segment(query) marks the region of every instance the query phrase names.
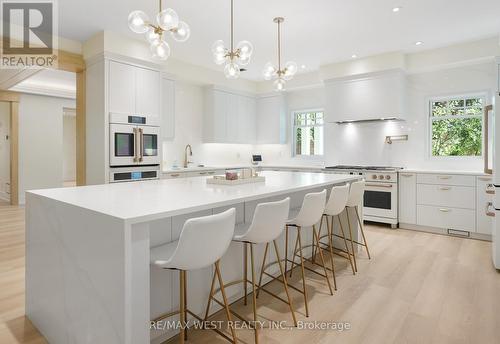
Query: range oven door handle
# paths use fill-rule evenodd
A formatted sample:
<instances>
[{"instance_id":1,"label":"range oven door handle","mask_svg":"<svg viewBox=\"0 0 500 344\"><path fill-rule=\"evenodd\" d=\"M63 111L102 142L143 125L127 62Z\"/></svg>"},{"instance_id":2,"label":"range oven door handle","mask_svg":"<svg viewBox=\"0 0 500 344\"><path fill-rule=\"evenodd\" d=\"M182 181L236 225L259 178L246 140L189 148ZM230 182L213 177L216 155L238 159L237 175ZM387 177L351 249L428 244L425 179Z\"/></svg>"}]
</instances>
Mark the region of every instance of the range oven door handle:
<instances>
[{"instance_id":1,"label":"range oven door handle","mask_svg":"<svg viewBox=\"0 0 500 344\"><path fill-rule=\"evenodd\" d=\"M393 186L393 184L385 184L381 183L379 184L371 183L369 184L365 184L366 187L377 187L388 188L392 188Z\"/></svg>"},{"instance_id":2,"label":"range oven door handle","mask_svg":"<svg viewBox=\"0 0 500 344\"><path fill-rule=\"evenodd\" d=\"M141 162L143 161L144 143L144 139L143 130L142 128L138 128L139 133L140 147L139 162Z\"/></svg>"}]
</instances>

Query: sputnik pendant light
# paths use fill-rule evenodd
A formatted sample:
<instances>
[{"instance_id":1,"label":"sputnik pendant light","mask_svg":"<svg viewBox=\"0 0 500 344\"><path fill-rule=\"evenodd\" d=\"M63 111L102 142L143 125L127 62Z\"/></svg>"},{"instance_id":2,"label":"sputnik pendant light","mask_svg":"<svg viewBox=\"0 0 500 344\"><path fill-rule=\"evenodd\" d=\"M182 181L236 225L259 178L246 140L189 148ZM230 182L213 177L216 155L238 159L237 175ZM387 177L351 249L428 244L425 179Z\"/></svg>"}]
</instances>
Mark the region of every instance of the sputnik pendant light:
<instances>
[{"instance_id":1,"label":"sputnik pendant light","mask_svg":"<svg viewBox=\"0 0 500 344\"><path fill-rule=\"evenodd\" d=\"M224 71L225 76L230 79L235 79L239 77L240 73L240 66L246 66L250 61L250 59L253 52L253 47L251 43L245 40L238 43L235 50L234 47L234 11L233 0L231 0L230 32L230 48L228 49L224 46L224 42L221 40L217 40L212 46L212 50L214 61L217 65L225 64Z\"/></svg>"},{"instance_id":2,"label":"sputnik pendant light","mask_svg":"<svg viewBox=\"0 0 500 344\"><path fill-rule=\"evenodd\" d=\"M181 42L184 42L188 40L190 36L190 27L184 22L179 20L177 13L172 8L162 9L162 0L159 0L159 12L156 17L156 24L150 22L149 18L145 12L138 10L134 11L129 14L128 21L129 28L135 33L146 34L146 38L150 45L151 52L156 59L165 60L170 56L170 48L165 39L164 33L169 32L174 40Z\"/></svg>"},{"instance_id":3,"label":"sputnik pendant light","mask_svg":"<svg viewBox=\"0 0 500 344\"><path fill-rule=\"evenodd\" d=\"M263 73L265 80L269 80L276 79L274 82L274 86L276 91L283 91L285 88L286 81L291 80L296 73L298 68L297 63L290 61L286 63L283 69L281 65L281 25L284 21L284 18L281 17L277 17L272 20L278 25L277 47L278 53L278 65L276 68L270 61L265 65Z\"/></svg>"}]
</instances>

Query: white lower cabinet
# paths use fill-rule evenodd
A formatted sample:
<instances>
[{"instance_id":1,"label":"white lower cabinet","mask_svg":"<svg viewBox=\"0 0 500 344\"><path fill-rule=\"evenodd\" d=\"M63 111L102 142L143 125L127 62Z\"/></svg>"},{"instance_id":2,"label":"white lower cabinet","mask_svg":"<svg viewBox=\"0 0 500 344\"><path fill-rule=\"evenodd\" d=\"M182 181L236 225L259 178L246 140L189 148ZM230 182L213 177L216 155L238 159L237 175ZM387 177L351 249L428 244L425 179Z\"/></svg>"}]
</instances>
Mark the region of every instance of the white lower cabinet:
<instances>
[{"instance_id":1,"label":"white lower cabinet","mask_svg":"<svg viewBox=\"0 0 500 344\"><path fill-rule=\"evenodd\" d=\"M417 194L416 173L399 173L399 222L409 224L417 224Z\"/></svg>"},{"instance_id":2,"label":"white lower cabinet","mask_svg":"<svg viewBox=\"0 0 500 344\"><path fill-rule=\"evenodd\" d=\"M423 226L436 227L438 228L451 229L471 232L475 232L475 209L463 209L440 206L418 205L417 208L417 224Z\"/></svg>"},{"instance_id":3,"label":"white lower cabinet","mask_svg":"<svg viewBox=\"0 0 500 344\"><path fill-rule=\"evenodd\" d=\"M449 174L439 174L417 173L416 184L416 196L417 210L416 225L471 232L476 232L476 176L469 175Z\"/></svg>"},{"instance_id":4,"label":"white lower cabinet","mask_svg":"<svg viewBox=\"0 0 500 344\"><path fill-rule=\"evenodd\" d=\"M492 223L493 218L487 215L486 213L490 204L489 203L493 202L493 194L486 192L494 190L494 187L492 183L492 177L486 176L477 177L476 210L476 225L477 233L486 234L491 235Z\"/></svg>"}]
</instances>

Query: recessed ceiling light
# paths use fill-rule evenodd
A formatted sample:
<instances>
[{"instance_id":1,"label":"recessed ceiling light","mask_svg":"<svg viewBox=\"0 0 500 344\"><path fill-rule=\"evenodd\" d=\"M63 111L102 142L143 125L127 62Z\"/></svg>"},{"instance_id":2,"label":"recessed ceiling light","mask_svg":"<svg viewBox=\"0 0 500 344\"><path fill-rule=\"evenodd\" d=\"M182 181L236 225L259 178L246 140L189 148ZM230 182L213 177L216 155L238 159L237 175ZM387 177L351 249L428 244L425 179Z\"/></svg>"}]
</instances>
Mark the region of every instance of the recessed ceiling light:
<instances>
[{"instance_id":1,"label":"recessed ceiling light","mask_svg":"<svg viewBox=\"0 0 500 344\"><path fill-rule=\"evenodd\" d=\"M306 69L306 65L302 64L304 65L301 65L301 69Z\"/></svg>"},{"instance_id":2,"label":"recessed ceiling light","mask_svg":"<svg viewBox=\"0 0 500 344\"><path fill-rule=\"evenodd\" d=\"M400 11L401 9L401 7L395 7L391 10L395 13L396 13Z\"/></svg>"},{"instance_id":3,"label":"recessed ceiling light","mask_svg":"<svg viewBox=\"0 0 500 344\"><path fill-rule=\"evenodd\" d=\"M416 44L414 45L419 46L423 44L423 42L422 41L418 41L414 43Z\"/></svg>"},{"instance_id":4,"label":"recessed ceiling light","mask_svg":"<svg viewBox=\"0 0 500 344\"><path fill-rule=\"evenodd\" d=\"M353 54L351 57L354 59L358 57L356 54Z\"/></svg>"}]
</instances>

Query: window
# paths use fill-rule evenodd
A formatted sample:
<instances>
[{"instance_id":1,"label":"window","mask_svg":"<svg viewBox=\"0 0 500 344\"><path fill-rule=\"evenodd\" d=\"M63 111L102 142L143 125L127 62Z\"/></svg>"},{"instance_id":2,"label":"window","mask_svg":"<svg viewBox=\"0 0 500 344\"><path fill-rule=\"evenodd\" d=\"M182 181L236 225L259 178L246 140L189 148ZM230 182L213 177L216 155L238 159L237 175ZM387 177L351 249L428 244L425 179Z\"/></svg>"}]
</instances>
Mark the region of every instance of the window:
<instances>
[{"instance_id":1,"label":"window","mask_svg":"<svg viewBox=\"0 0 500 344\"><path fill-rule=\"evenodd\" d=\"M482 156L483 120L484 98L477 96L467 96L465 97L451 97L446 99L432 100L430 104L431 155L436 157L457 156Z\"/></svg>"},{"instance_id":2,"label":"window","mask_svg":"<svg viewBox=\"0 0 500 344\"><path fill-rule=\"evenodd\" d=\"M322 156L324 153L323 149L324 121L324 116L323 111L302 111L293 113L293 126L294 148L294 156Z\"/></svg>"}]
</instances>

